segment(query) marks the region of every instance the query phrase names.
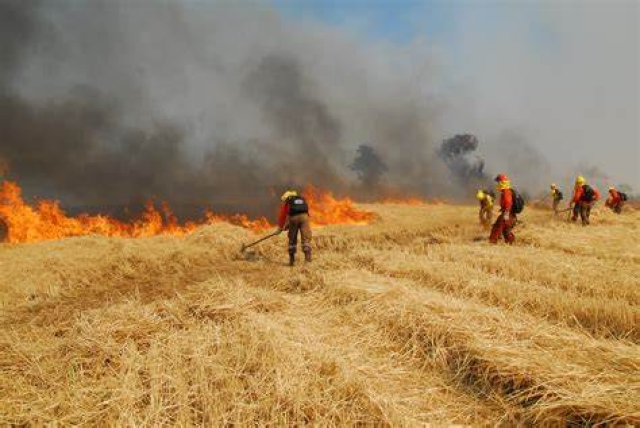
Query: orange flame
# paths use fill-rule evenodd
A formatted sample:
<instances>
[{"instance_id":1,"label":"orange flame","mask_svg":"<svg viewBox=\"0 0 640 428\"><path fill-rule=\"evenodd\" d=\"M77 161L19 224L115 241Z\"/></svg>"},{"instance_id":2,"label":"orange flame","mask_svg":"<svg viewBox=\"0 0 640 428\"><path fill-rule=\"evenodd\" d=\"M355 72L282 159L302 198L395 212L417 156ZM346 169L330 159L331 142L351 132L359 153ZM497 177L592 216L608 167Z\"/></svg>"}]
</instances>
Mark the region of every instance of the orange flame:
<instances>
[{"instance_id":1,"label":"orange flame","mask_svg":"<svg viewBox=\"0 0 640 428\"><path fill-rule=\"evenodd\" d=\"M252 219L242 214L224 215L207 212L202 220L180 224L168 204L163 203L159 211L151 201L147 203L144 211L139 218L129 222L121 221L105 215L97 215L81 214L77 216L68 216L61 207L58 201L40 201L31 206L23 200L20 185L5 180L0 186L0 221L7 225L8 233L4 240L11 243L21 243L60 239L67 237L96 234L105 236L135 238L163 235L184 236L202 225L224 222L239 226L258 233L276 227L265 218ZM312 223L316 225L343 224L360 224L369 223L375 214L358 210L350 198L337 199L330 193L310 186L303 192L311 207Z\"/></svg>"},{"instance_id":2,"label":"orange flame","mask_svg":"<svg viewBox=\"0 0 640 428\"><path fill-rule=\"evenodd\" d=\"M243 214L224 215L211 213L209 210L205 215L207 224L226 222L238 226L257 232L262 232L275 227L275 226L268 221L264 216L257 219L251 219L247 216Z\"/></svg>"},{"instance_id":3,"label":"orange flame","mask_svg":"<svg viewBox=\"0 0 640 428\"><path fill-rule=\"evenodd\" d=\"M313 186L308 186L303 190L303 195L309 204L311 221L313 225L321 226L333 224L366 224L370 222L375 218L375 214L366 211L362 211L356 208L353 201L349 198L337 198L330 192L319 189Z\"/></svg>"},{"instance_id":4,"label":"orange flame","mask_svg":"<svg viewBox=\"0 0 640 428\"><path fill-rule=\"evenodd\" d=\"M81 214L76 217L68 217L57 201L40 201L34 206L30 206L22 198L20 185L5 180L0 187L0 217L8 227L8 234L6 241L14 243L31 242L94 234L108 236L131 237L146 237L163 234L183 235L195 229L196 223L178 224L177 220L167 205L163 204L161 213L150 202L146 204L145 209L140 218L129 223L120 221L104 215L95 215Z\"/></svg>"}]
</instances>

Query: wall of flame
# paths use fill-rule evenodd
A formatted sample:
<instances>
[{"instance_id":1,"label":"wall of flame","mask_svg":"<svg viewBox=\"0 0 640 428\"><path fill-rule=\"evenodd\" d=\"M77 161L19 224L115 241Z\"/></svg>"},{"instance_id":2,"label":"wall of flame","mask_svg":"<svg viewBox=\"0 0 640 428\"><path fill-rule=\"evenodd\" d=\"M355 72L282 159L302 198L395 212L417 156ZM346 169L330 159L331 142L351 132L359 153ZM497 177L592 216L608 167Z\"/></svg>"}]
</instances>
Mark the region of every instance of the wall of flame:
<instances>
[{"instance_id":1,"label":"wall of flame","mask_svg":"<svg viewBox=\"0 0 640 428\"><path fill-rule=\"evenodd\" d=\"M0 186L0 220L5 223L7 231L3 241L11 243L22 243L61 239L74 236L93 235L100 235L112 237L139 238L161 235L183 236L204 225L225 222L257 232L263 232L276 226L265 217L252 219L243 214L218 214L208 211L201 220L180 223L167 203L161 203L159 210L150 200L141 215L132 221L122 221L107 215L95 215L83 214L72 216L66 214L59 201L44 200L31 204L24 200L20 184L10 181L4 181ZM367 224L375 218L375 214L359 209L350 198L337 198L332 193L313 186L309 186L302 191L310 206L312 223L317 226L337 224Z\"/></svg>"}]
</instances>

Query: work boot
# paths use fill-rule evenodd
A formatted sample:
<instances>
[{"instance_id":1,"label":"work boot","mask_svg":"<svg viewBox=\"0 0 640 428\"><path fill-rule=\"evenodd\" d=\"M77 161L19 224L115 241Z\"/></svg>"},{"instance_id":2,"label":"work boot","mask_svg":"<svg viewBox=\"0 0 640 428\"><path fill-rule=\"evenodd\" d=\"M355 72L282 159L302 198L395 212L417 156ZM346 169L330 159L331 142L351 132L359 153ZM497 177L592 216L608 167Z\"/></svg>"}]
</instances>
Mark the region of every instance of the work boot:
<instances>
[{"instance_id":1,"label":"work boot","mask_svg":"<svg viewBox=\"0 0 640 428\"><path fill-rule=\"evenodd\" d=\"M294 266L295 264L295 253L289 253L289 266Z\"/></svg>"},{"instance_id":2,"label":"work boot","mask_svg":"<svg viewBox=\"0 0 640 428\"><path fill-rule=\"evenodd\" d=\"M309 249L304 251L305 258L305 262L308 263L310 263L312 260L311 254L311 250Z\"/></svg>"}]
</instances>

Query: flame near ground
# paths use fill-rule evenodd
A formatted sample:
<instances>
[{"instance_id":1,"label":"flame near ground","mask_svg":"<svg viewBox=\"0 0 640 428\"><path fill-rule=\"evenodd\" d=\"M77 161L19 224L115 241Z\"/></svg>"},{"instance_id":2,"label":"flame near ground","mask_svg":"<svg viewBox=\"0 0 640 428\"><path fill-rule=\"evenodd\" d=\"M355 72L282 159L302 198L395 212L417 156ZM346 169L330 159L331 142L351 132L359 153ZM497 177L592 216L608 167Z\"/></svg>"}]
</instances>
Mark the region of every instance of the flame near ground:
<instances>
[{"instance_id":1,"label":"flame near ground","mask_svg":"<svg viewBox=\"0 0 640 428\"><path fill-rule=\"evenodd\" d=\"M167 203L162 203L158 210L152 202L147 203L144 211L138 218L131 221L122 221L106 215L95 215L83 214L72 216L66 214L59 201L43 200L31 205L23 199L21 187L16 182L6 181L0 185L0 218L7 226L5 242L14 243L24 243L60 239L73 236L98 235L117 237L136 238L166 235L182 236L191 232L200 226L214 223L225 222L240 226L256 232L262 232L276 226L265 217L251 219L243 214L217 214L207 210L202 219L180 223ZM317 226L336 224L365 224L371 222L376 216L372 213L358 209L350 198L336 198L332 193L309 185L303 192L311 208L312 223Z\"/></svg>"}]
</instances>

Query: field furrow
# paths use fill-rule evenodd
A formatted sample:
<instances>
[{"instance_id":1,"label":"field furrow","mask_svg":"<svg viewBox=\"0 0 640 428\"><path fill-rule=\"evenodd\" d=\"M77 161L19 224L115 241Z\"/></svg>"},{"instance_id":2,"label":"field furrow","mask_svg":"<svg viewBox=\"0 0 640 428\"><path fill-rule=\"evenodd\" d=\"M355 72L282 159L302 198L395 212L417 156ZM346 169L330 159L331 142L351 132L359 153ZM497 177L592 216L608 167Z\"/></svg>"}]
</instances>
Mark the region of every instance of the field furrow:
<instances>
[{"instance_id":1,"label":"field furrow","mask_svg":"<svg viewBox=\"0 0 640 428\"><path fill-rule=\"evenodd\" d=\"M239 254L240 244L255 237L245 230L224 224L203 228L184 238L162 237L135 240L88 237L27 245L2 245L0 253L0 421L11 424L166 425L348 425L403 426L463 424L474 425L639 425L640 392L640 297L639 214L633 210L621 217L599 211L591 229L567 224L543 211L530 210L519 227L517 246L489 246L485 241L486 231L475 224L475 211L472 207L369 205L380 217L369 226L335 226L316 230L314 263L304 266L286 267L282 241L277 238L246 254Z\"/></svg>"}]
</instances>

